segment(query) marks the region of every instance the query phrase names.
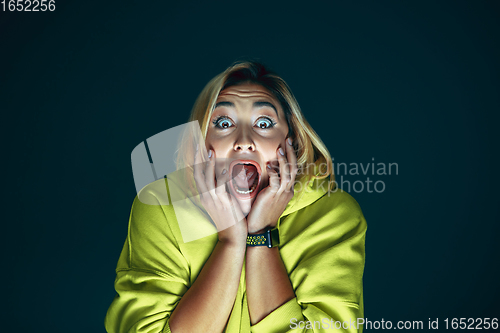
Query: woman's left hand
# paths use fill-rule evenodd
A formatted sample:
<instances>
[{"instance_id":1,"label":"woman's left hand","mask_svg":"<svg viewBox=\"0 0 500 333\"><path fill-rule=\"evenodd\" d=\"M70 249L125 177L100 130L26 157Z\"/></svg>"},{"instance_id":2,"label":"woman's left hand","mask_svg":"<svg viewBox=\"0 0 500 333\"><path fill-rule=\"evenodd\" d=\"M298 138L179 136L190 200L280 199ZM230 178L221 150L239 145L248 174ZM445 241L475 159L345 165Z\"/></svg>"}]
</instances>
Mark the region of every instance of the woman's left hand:
<instances>
[{"instance_id":1,"label":"woman's left hand","mask_svg":"<svg viewBox=\"0 0 500 333\"><path fill-rule=\"evenodd\" d=\"M279 168L279 176L269 163L267 167L267 172L269 176L269 185L258 194L249 214L247 217L248 229L248 234L255 234L263 232L267 227L274 228L279 218L284 211L288 203L294 195L294 189L295 179L297 172L297 158L290 138L287 138L285 145L284 156L280 154L279 149L276 151Z\"/></svg>"}]
</instances>

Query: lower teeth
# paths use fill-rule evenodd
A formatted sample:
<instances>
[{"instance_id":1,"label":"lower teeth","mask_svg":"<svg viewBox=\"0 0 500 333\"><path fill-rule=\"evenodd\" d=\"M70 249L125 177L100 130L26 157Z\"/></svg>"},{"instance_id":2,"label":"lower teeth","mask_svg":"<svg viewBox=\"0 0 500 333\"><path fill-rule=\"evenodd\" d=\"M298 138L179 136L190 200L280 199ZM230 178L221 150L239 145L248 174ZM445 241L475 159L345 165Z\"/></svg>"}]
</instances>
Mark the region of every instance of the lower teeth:
<instances>
[{"instance_id":1,"label":"lower teeth","mask_svg":"<svg viewBox=\"0 0 500 333\"><path fill-rule=\"evenodd\" d=\"M242 190L240 190L237 184L233 184L235 185L234 187L237 193L242 194L249 194L253 192L256 189L258 181L258 177L250 189L246 191Z\"/></svg>"}]
</instances>

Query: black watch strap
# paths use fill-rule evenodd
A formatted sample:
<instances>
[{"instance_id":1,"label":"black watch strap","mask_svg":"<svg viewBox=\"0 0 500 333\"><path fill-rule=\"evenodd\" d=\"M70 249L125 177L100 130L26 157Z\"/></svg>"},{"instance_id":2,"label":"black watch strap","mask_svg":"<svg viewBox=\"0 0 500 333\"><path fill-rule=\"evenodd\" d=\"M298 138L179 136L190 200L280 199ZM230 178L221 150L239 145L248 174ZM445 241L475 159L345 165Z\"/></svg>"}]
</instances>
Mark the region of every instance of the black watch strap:
<instances>
[{"instance_id":1,"label":"black watch strap","mask_svg":"<svg viewBox=\"0 0 500 333\"><path fill-rule=\"evenodd\" d=\"M275 229L271 229L267 230L263 233L252 235L248 235L247 238L247 243L246 241L247 246L266 246L270 248L278 246L280 242L279 236L279 232L278 228L273 228Z\"/></svg>"}]
</instances>

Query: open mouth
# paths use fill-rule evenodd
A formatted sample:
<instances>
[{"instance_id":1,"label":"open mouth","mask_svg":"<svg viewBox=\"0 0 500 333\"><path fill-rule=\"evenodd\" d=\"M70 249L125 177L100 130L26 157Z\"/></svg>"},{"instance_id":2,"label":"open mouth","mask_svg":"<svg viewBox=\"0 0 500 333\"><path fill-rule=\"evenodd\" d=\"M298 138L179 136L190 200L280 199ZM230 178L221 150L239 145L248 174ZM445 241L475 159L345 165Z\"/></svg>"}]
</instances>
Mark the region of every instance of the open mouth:
<instances>
[{"instance_id":1,"label":"open mouth","mask_svg":"<svg viewBox=\"0 0 500 333\"><path fill-rule=\"evenodd\" d=\"M259 164L254 161L250 160L236 160L231 163L230 167L231 177L230 186L233 191L235 197L244 199L253 198L257 193L257 189L260 183L261 175L261 170Z\"/></svg>"}]
</instances>

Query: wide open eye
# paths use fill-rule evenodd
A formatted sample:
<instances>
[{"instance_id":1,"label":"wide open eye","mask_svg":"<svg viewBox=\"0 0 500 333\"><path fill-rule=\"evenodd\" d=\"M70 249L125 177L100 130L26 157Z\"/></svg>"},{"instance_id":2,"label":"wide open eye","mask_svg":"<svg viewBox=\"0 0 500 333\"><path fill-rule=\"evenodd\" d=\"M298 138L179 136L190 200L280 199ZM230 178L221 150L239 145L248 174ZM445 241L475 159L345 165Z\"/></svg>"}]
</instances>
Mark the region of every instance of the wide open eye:
<instances>
[{"instance_id":1,"label":"wide open eye","mask_svg":"<svg viewBox=\"0 0 500 333\"><path fill-rule=\"evenodd\" d=\"M233 125L231 120L229 118L225 116L220 116L222 117L219 117L213 122L216 127L222 129L226 129L232 126Z\"/></svg>"},{"instance_id":2,"label":"wide open eye","mask_svg":"<svg viewBox=\"0 0 500 333\"><path fill-rule=\"evenodd\" d=\"M261 118L260 117L257 121L256 126L262 129L267 129L272 127L276 124L269 118L265 117Z\"/></svg>"}]
</instances>

